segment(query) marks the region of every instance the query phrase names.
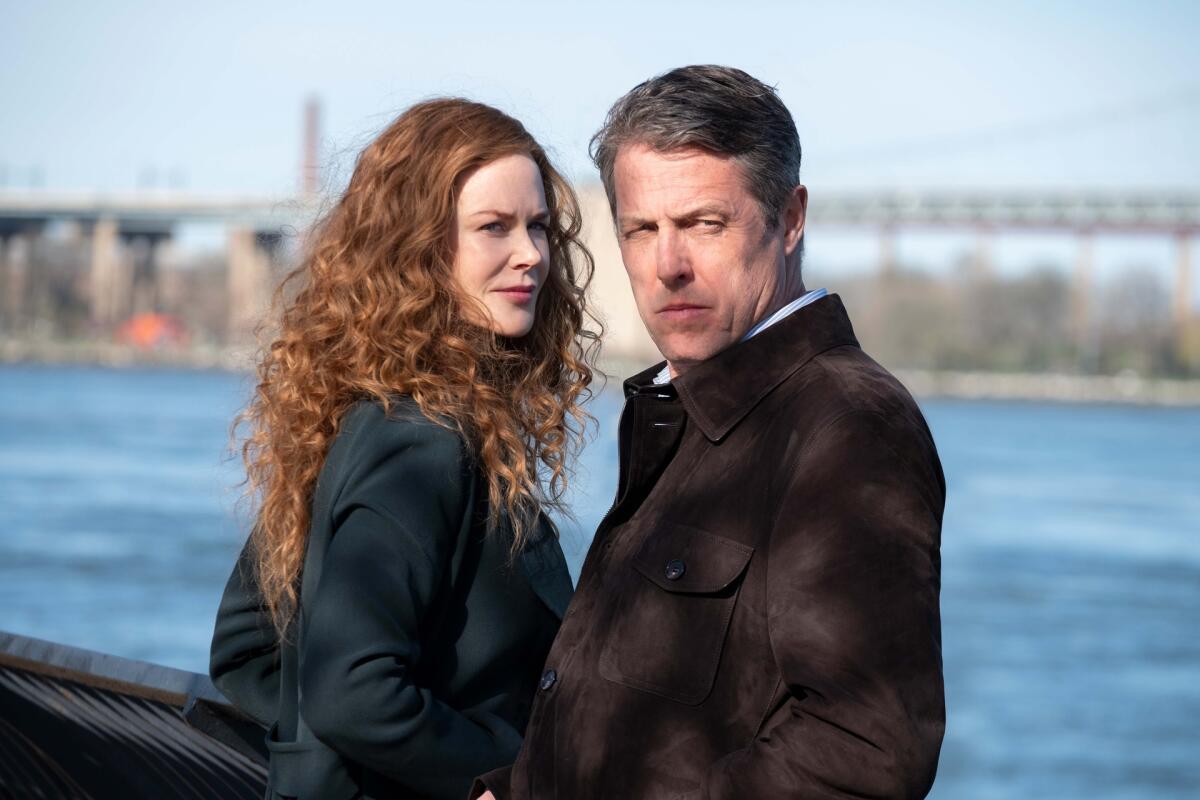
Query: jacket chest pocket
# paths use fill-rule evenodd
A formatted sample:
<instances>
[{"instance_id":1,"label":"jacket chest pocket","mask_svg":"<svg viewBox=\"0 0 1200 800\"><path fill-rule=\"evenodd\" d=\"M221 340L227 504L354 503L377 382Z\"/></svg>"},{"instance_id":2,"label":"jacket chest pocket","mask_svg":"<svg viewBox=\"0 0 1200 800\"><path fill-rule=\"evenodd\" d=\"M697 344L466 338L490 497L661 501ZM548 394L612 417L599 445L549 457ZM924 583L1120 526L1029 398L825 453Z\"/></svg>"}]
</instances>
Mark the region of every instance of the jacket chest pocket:
<instances>
[{"instance_id":1,"label":"jacket chest pocket","mask_svg":"<svg viewBox=\"0 0 1200 800\"><path fill-rule=\"evenodd\" d=\"M742 579L753 552L753 548L695 528L673 525L655 527L631 563L633 574L626 577L621 589L619 606L600 655L599 672L605 679L692 706L703 702L711 690Z\"/></svg>"}]
</instances>

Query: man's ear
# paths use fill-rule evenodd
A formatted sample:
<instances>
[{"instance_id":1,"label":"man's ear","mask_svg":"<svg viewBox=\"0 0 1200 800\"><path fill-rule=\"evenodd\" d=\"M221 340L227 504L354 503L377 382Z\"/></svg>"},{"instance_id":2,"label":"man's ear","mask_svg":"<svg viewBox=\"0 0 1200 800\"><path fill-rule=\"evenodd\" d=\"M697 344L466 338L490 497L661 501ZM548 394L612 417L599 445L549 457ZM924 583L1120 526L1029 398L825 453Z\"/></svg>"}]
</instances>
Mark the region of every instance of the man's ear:
<instances>
[{"instance_id":1,"label":"man's ear","mask_svg":"<svg viewBox=\"0 0 1200 800\"><path fill-rule=\"evenodd\" d=\"M791 257L803 240L808 196L806 187L800 183L793 190L783 214L784 239L786 256Z\"/></svg>"}]
</instances>

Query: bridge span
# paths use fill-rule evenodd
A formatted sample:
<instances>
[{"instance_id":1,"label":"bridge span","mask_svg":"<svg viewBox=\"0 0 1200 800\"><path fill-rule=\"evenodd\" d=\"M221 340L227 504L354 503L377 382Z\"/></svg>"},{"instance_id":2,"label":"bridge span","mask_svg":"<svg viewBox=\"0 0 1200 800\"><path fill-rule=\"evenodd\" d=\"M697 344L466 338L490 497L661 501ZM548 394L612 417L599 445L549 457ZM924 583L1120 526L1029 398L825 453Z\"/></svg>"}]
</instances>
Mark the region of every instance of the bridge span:
<instances>
[{"instance_id":1,"label":"bridge span","mask_svg":"<svg viewBox=\"0 0 1200 800\"><path fill-rule=\"evenodd\" d=\"M63 225L85 244L90 255L85 282L92 321L102 329L146 308L166 249L180 224L203 222L225 225L227 262L226 281L230 336L235 338L249 331L268 298L279 242L288 231L302 232L321 209L315 195L267 196L211 195L155 190L125 193L0 191L0 313L10 317L19 311L35 262L36 242L53 225ZM1177 248L1172 314L1180 331L1193 322L1191 240L1200 234L1200 193L1169 190L1091 190L1069 191L993 189L879 190L838 191L813 188L809 217L810 228L856 228L878 237L880 272L894 269L894 239L899 232L916 229L972 231L982 240L1009 232L1054 232L1077 236L1079 247L1073 277L1073 326L1080 337L1086 335L1091 316L1090 299L1094 285L1092 253L1095 238L1110 235L1141 235L1173 239ZM592 184L581 188L588 239L600 263L620 263L602 189ZM620 269L601 270L596 277L597 302L611 319L637 321Z\"/></svg>"}]
</instances>

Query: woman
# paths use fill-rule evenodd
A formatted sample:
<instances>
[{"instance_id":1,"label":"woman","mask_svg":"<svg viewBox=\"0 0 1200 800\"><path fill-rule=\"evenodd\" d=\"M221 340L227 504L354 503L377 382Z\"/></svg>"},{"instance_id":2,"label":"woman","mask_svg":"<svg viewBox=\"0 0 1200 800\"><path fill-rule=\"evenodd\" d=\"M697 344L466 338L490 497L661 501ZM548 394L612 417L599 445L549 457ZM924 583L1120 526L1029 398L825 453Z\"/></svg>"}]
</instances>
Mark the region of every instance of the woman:
<instances>
[{"instance_id":1,"label":"woman","mask_svg":"<svg viewBox=\"0 0 1200 800\"><path fill-rule=\"evenodd\" d=\"M221 600L212 647L212 680L235 704L270 726L269 797L465 798L472 777L515 759L543 662L572 590L565 561L543 509L557 507L586 416L582 409L596 334L585 330L584 290L593 260L580 242L578 201L521 123L488 106L453 98L421 103L405 112L362 153L345 194L314 232L310 253L294 275L303 285L282 310L277 336L259 363L257 393L241 419L250 429L243 451L251 488L260 500L255 527Z\"/></svg>"}]
</instances>

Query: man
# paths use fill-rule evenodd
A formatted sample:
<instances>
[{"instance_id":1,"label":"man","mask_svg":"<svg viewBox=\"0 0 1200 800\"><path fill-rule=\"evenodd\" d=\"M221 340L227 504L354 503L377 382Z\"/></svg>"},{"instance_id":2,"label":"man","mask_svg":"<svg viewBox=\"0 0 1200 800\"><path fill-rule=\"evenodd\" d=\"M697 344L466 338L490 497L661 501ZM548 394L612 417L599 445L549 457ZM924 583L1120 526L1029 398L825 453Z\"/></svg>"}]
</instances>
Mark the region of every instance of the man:
<instances>
[{"instance_id":1,"label":"man","mask_svg":"<svg viewBox=\"0 0 1200 800\"><path fill-rule=\"evenodd\" d=\"M592 146L611 204L622 254L641 317L667 361L628 380L619 436L621 470L617 501L596 532L572 603L548 659L517 764L479 779L474 792L504 800L844 798L924 798L933 781L944 725L939 612L939 545L945 486L934 444L916 404L897 381L859 349L841 300L822 291L806 292L800 275L807 191L799 182L800 144L792 118L773 90L739 70L704 65L676 70L637 86L614 106Z\"/></svg>"}]
</instances>

